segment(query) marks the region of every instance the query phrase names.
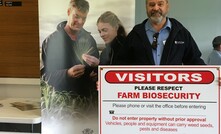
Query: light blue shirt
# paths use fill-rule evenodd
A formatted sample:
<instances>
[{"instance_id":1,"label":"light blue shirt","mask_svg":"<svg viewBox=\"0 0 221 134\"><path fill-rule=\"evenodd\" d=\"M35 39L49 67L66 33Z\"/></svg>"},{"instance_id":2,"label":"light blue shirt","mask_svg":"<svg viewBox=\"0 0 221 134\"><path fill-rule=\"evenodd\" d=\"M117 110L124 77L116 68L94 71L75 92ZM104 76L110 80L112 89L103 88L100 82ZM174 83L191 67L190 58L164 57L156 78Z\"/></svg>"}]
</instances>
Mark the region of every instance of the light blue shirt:
<instances>
[{"instance_id":1,"label":"light blue shirt","mask_svg":"<svg viewBox=\"0 0 221 134\"><path fill-rule=\"evenodd\" d=\"M172 25L169 19L167 17L167 21L166 24L159 32L157 47L157 49L156 50L152 49L153 58L154 58L155 65L160 65L160 63L164 47L165 44L168 37L169 36ZM158 32L152 27L152 26L149 20L148 20L145 25L145 28L147 36L151 44L152 44L153 40L153 35Z\"/></svg>"},{"instance_id":2,"label":"light blue shirt","mask_svg":"<svg viewBox=\"0 0 221 134\"><path fill-rule=\"evenodd\" d=\"M221 51L213 50L210 54L208 58L207 64L210 65L221 65Z\"/></svg>"}]
</instances>

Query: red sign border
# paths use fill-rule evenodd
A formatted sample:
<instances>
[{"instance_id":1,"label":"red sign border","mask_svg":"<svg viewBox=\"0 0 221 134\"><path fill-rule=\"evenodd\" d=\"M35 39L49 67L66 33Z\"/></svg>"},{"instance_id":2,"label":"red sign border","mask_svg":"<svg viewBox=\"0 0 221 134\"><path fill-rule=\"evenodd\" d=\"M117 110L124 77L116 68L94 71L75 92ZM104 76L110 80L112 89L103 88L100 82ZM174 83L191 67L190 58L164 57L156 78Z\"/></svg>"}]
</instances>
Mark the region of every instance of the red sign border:
<instances>
[{"instance_id":1,"label":"red sign border","mask_svg":"<svg viewBox=\"0 0 221 134\"><path fill-rule=\"evenodd\" d=\"M215 66L155 66L154 68L158 69L165 68L177 68L181 69L182 67L182 69L189 68L199 68L210 69L214 69L214 68L218 70L218 76L221 81L221 67ZM99 69L98 74L100 79L101 77L101 71L105 68L110 68L114 69L121 68L121 69L123 68L127 69L132 68L136 69L134 68L142 69L153 68L153 66L99 66ZM219 126L218 130L218 134L220 134L221 130L220 126L221 124L220 125L221 120L220 122L221 117L220 112L221 112L220 109L220 98L221 82L219 82L218 87L218 114L219 112L218 119L218 126ZM102 107L101 103L99 100L99 130L99 134L102 134L102 123L101 125L102 117L101 111ZM100 101L101 100L101 96L102 92L101 80L98 81L100 82L98 82L100 86L99 87L98 92L100 92L99 95L99 99Z\"/></svg>"}]
</instances>

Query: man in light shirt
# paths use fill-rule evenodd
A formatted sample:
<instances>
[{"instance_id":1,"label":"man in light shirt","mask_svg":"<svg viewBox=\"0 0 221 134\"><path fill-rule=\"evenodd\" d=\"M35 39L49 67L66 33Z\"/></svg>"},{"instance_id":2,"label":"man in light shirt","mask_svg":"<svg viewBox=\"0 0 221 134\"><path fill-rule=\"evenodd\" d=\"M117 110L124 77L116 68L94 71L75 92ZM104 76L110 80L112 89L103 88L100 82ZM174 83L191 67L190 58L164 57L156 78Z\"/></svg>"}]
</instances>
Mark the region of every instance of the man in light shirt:
<instances>
[{"instance_id":1,"label":"man in light shirt","mask_svg":"<svg viewBox=\"0 0 221 134\"><path fill-rule=\"evenodd\" d=\"M119 64L140 65L206 65L201 57L201 53L195 41L189 31L177 20L173 18L168 17L169 9L169 0L146 0L146 10L147 18L141 23L136 25L128 35L123 49L119 58Z\"/></svg>"}]
</instances>

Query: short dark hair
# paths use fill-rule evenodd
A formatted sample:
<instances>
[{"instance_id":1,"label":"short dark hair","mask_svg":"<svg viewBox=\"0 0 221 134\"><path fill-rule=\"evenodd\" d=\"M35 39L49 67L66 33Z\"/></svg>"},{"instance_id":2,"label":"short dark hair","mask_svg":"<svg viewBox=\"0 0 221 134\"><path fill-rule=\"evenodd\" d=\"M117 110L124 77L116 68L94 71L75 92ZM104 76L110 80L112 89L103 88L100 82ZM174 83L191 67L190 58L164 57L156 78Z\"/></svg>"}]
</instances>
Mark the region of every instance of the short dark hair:
<instances>
[{"instance_id":1,"label":"short dark hair","mask_svg":"<svg viewBox=\"0 0 221 134\"><path fill-rule=\"evenodd\" d=\"M214 38L212 42L214 48L219 47L217 46L221 45L221 36L218 36Z\"/></svg>"},{"instance_id":2,"label":"short dark hair","mask_svg":"<svg viewBox=\"0 0 221 134\"><path fill-rule=\"evenodd\" d=\"M89 4L87 0L70 0L69 7L70 8L76 7L78 9L82 12L84 13L89 12Z\"/></svg>"}]
</instances>

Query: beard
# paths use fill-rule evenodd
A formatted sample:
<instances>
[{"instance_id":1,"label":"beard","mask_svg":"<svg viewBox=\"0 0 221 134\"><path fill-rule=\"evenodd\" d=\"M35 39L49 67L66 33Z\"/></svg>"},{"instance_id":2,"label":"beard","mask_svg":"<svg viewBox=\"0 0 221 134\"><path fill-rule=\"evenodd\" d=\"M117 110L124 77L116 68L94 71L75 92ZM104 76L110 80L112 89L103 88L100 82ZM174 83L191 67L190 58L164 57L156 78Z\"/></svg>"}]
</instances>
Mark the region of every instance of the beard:
<instances>
[{"instance_id":1,"label":"beard","mask_svg":"<svg viewBox=\"0 0 221 134\"><path fill-rule=\"evenodd\" d=\"M149 14L148 15L148 16L150 19L152 23L158 24L162 22L165 17L166 19L167 13L163 14L162 11L153 11Z\"/></svg>"},{"instance_id":2,"label":"beard","mask_svg":"<svg viewBox=\"0 0 221 134\"><path fill-rule=\"evenodd\" d=\"M153 17L151 16L150 18L151 22L156 23L154 24L158 24L162 22L163 18L163 16L157 17Z\"/></svg>"}]
</instances>

